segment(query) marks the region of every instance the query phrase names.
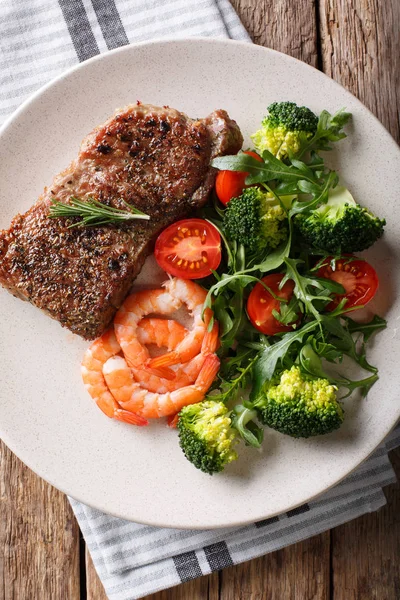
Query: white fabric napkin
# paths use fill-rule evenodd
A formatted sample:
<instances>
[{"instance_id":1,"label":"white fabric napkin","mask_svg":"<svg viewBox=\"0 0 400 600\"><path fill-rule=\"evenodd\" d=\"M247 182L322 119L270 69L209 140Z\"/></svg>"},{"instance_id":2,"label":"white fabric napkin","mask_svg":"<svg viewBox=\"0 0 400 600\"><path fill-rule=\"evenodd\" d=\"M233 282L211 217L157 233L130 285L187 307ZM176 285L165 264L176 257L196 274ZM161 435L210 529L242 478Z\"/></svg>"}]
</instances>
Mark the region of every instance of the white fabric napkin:
<instances>
[{"instance_id":1,"label":"white fabric napkin","mask_svg":"<svg viewBox=\"0 0 400 600\"><path fill-rule=\"evenodd\" d=\"M400 431L399 427L374 454L355 472L340 484L318 499L280 516L240 528L205 531L162 529L129 522L110 516L70 499L95 565L110 600L133 600L213 571L248 560L309 537L381 507L385 502L382 487L396 480L387 455L388 450L400 444ZM228 0L2 0L0 14L0 123L20 105L30 94L66 69L97 54L128 43L166 37L209 36L251 41Z\"/></svg>"}]
</instances>

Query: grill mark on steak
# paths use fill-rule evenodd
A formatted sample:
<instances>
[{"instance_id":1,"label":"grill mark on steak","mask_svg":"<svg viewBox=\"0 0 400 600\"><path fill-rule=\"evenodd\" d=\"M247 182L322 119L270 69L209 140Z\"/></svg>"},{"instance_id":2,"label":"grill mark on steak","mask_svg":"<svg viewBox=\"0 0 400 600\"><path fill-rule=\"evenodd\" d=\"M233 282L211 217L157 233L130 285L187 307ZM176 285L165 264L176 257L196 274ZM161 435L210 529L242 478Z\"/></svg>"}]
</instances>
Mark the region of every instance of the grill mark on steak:
<instances>
[{"instance_id":1,"label":"grill mark on steak","mask_svg":"<svg viewBox=\"0 0 400 600\"><path fill-rule=\"evenodd\" d=\"M65 171L57 175L33 207L25 213L14 218L9 229L0 232L0 283L15 295L34 304L69 329L87 339L98 337L107 327L124 299L152 248L152 243L161 229L205 203L214 183L215 170L210 167L211 159L218 155L235 153L241 148L243 140L239 128L222 109L201 120L192 120L182 113L168 107L160 108L149 105L131 105L118 112L83 140L78 156ZM68 203L72 195L86 200L90 195L106 205L125 209L124 200L151 216L150 221L137 221L115 226L67 228L73 221L69 219L48 219L48 210L53 199Z\"/></svg>"}]
</instances>

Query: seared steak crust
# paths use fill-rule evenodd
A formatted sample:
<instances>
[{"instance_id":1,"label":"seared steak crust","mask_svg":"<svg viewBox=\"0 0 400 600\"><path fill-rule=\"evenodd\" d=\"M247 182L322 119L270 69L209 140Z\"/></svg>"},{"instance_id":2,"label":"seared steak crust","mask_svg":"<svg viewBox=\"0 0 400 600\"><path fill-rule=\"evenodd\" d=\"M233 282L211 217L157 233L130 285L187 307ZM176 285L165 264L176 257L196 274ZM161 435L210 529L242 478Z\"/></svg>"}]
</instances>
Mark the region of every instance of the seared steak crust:
<instances>
[{"instance_id":1,"label":"seared steak crust","mask_svg":"<svg viewBox=\"0 0 400 600\"><path fill-rule=\"evenodd\" d=\"M78 156L67 169L58 175L32 208L24 214L15 216L9 229L0 232L0 283L22 299L28 300L74 332L87 339L94 339L105 330L125 297L151 249L153 240L161 229L205 203L214 182L215 172L209 165L213 157L221 154L236 153L242 145L242 136L235 122L222 110L216 111L203 120L193 120L173 109L141 105L131 105L119 111L85 138ZM68 228L72 219L48 219L49 207L53 199L68 203L71 197L87 198L92 197L107 205L125 209L124 201L139 208L151 217L150 221L137 221L118 226Z\"/></svg>"}]
</instances>

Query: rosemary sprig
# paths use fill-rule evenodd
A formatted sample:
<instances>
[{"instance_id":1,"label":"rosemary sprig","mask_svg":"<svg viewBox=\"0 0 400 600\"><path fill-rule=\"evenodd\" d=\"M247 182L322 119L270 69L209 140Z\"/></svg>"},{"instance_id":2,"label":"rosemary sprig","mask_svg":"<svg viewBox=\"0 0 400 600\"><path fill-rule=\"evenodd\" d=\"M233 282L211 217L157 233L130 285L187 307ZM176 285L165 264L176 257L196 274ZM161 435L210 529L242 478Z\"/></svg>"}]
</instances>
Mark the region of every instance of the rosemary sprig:
<instances>
[{"instance_id":1,"label":"rosemary sprig","mask_svg":"<svg viewBox=\"0 0 400 600\"><path fill-rule=\"evenodd\" d=\"M68 228L80 226L98 226L106 224L112 224L125 221L134 220L150 220L149 216L132 206L125 203L129 210L123 210L105 205L93 198L89 197L87 201L83 201L75 197L70 197L70 205L59 201L54 201L50 207L48 217L55 218L65 217L69 218L74 217L82 217L82 220L68 226Z\"/></svg>"}]
</instances>

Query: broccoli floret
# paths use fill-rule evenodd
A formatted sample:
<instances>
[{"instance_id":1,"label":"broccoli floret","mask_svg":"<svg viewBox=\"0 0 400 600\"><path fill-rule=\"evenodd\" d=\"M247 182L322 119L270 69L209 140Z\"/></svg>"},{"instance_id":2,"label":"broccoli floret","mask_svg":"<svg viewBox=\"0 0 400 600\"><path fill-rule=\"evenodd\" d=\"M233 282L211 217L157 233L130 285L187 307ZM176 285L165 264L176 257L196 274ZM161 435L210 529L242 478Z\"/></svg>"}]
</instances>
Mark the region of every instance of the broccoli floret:
<instances>
[{"instance_id":1,"label":"broccoli floret","mask_svg":"<svg viewBox=\"0 0 400 600\"><path fill-rule=\"evenodd\" d=\"M246 248L252 251L262 250L266 248L275 248L288 237L288 225L285 211L275 198L271 197L260 189L255 187L250 187L245 189L240 197L231 199L224 214L224 228L228 238L242 244Z\"/></svg>"},{"instance_id":2,"label":"broccoli floret","mask_svg":"<svg viewBox=\"0 0 400 600\"><path fill-rule=\"evenodd\" d=\"M337 388L326 379L320 378L312 379L304 375L298 366L293 366L290 370L286 370L271 381L266 382L254 407L259 411L260 419L262 423L282 433L295 437L301 437L306 438L312 436L330 433L340 427L344 418L343 410L336 397Z\"/></svg>"},{"instance_id":3,"label":"broccoli floret","mask_svg":"<svg viewBox=\"0 0 400 600\"><path fill-rule=\"evenodd\" d=\"M309 214L299 213L294 220L297 229L308 244L313 247L334 254L359 252L368 248L376 242L382 235L386 221L377 217L373 213L357 204L349 191L342 186L338 186L330 191L328 201Z\"/></svg>"},{"instance_id":4,"label":"broccoli floret","mask_svg":"<svg viewBox=\"0 0 400 600\"><path fill-rule=\"evenodd\" d=\"M292 102L275 102L268 107L268 115L263 119L261 128L255 133L251 137L257 150L261 153L266 149L280 159L285 159L289 154L296 155L301 149L302 141L308 140L312 138L317 130L318 118L311 110L306 107L300 107Z\"/></svg>"},{"instance_id":5,"label":"broccoli floret","mask_svg":"<svg viewBox=\"0 0 400 600\"><path fill-rule=\"evenodd\" d=\"M236 460L238 456L233 447L237 439L236 432L231 426L230 412L223 402L206 401L184 407L179 414L178 426L180 445L186 457L194 466L202 471L211 475L223 470L226 464Z\"/></svg>"}]
</instances>

